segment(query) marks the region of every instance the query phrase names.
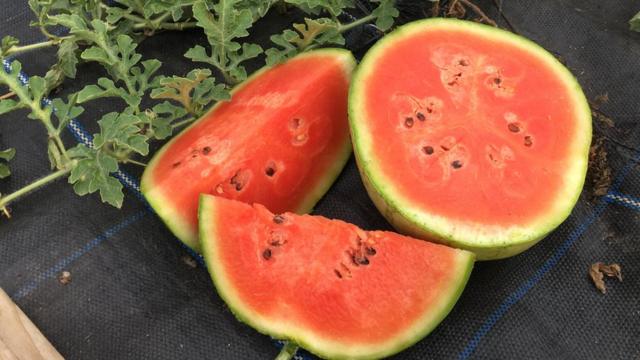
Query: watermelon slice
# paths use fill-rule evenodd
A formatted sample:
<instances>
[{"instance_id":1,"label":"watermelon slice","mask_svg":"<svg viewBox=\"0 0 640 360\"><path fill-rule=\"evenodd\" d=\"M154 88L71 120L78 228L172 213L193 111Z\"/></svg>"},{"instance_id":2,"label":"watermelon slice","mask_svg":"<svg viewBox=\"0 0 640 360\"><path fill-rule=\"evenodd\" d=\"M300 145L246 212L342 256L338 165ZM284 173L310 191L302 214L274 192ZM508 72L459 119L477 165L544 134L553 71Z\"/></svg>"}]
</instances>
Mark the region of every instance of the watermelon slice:
<instances>
[{"instance_id":1,"label":"watermelon slice","mask_svg":"<svg viewBox=\"0 0 640 360\"><path fill-rule=\"evenodd\" d=\"M414 239L390 232L364 231L351 224L318 216L285 214L275 215L259 204L252 205L203 194L200 205L200 237L205 261L218 292L238 318L261 332L280 339L288 339L322 357L359 359L389 356L418 341L438 325L453 307L468 280L474 261L473 253Z\"/></svg>"},{"instance_id":2,"label":"watermelon slice","mask_svg":"<svg viewBox=\"0 0 640 360\"><path fill-rule=\"evenodd\" d=\"M544 49L529 40L499 29L471 22L451 19L429 19L405 25L379 41L366 55L354 77L349 100L350 123L357 162L367 190L381 212L400 231L417 237L430 239L475 252L479 259L494 259L512 256L532 246L566 219L577 201L585 180L591 136L591 116L587 101L577 81L565 67Z\"/></svg>"},{"instance_id":3,"label":"watermelon slice","mask_svg":"<svg viewBox=\"0 0 640 360\"><path fill-rule=\"evenodd\" d=\"M249 202L259 202L276 212L290 211L304 213L309 211L328 189L342 169L351 153L347 115L347 97L350 77L356 62L349 51L337 49L324 49L303 54L275 67L265 67L233 90L231 101L218 103L204 116L165 145L150 162L142 178L142 192L153 208L178 238L198 252L197 223L198 197L200 193L209 193Z\"/></svg>"}]
</instances>

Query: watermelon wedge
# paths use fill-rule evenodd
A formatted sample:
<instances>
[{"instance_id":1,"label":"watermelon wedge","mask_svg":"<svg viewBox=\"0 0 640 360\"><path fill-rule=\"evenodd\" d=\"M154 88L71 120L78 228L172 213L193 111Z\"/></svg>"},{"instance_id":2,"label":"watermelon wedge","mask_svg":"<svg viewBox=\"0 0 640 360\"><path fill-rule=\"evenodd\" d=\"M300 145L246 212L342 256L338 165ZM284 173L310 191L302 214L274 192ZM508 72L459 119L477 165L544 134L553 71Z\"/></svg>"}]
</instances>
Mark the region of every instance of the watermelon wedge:
<instances>
[{"instance_id":1,"label":"watermelon wedge","mask_svg":"<svg viewBox=\"0 0 640 360\"><path fill-rule=\"evenodd\" d=\"M178 238L194 250L199 251L197 220L198 198L200 193L208 193L248 202L259 202L276 212L290 211L300 213L308 212L329 188L342 169L351 153L347 115L347 98L350 79L356 61L349 51L337 49L324 49L303 54L275 67L265 67L232 90L232 100L218 103L204 116L170 141L154 156L143 175L141 184L142 192L153 208Z\"/></svg>"},{"instance_id":2,"label":"watermelon wedge","mask_svg":"<svg viewBox=\"0 0 640 360\"><path fill-rule=\"evenodd\" d=\"M474 251L480 260L503 258L517 254L532 246L566 219L577 201L585 180L592 129L588 103L577 81L567 69L547 51L527 39L499 29L471 22L451 19L429 19L402 26L378 42L365 56L353 80L349 103L350 123L357 162L367 190L381 212L399 232Z\"/></svg>"},{"instance_id":3,"label":"watermelon wedge","mask_svg":"<svg viewBox=\"0 0 640 360\"><path fill-rule=\"evenodd\" d=\"M345 222L315 216L287 213L275 215L259 204L252 205L209 195L202 195L199 213L202 248L207 266L219 294L238 318L261 332L280 339L287 339L322 357L358 359L378 358L396 353L418 341L438 325L453 307L468 280L475 257L469 252L410 238L392 232L366 231Z\"/></svg>"}]
</instances>

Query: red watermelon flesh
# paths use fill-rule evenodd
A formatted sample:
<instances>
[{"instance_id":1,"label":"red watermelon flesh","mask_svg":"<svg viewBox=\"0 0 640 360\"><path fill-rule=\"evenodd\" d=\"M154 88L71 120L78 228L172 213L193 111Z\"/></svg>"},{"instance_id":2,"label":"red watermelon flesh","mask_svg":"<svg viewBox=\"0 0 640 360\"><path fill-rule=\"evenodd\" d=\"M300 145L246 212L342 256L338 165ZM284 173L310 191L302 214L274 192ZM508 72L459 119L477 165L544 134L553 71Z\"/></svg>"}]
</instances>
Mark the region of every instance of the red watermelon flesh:
<instances>
[{"instance_id":1,"label":"red watermelon flesh","mask_svg":"<svg viewBox=\"0 0 640 360\"><path fill-rule=\"evenodd\" d=\"M198 197L200 193L207 193L248 202L259 202L276 212L308 212L328 189L346 162L350 153L347 113L347 95L351 72L355 64L352 54L344 50L328 49L302 55L274 67L261 70L233 90L231 101L219 103L199 120L163 147L152 160L143 175L142 190L152 207L182 241L198 251L197 228Z\"/></svg>"},{"instance_id":2,"label":"red watermelon flesh","mask_svg":"<svg viewBox=\"0 0 640 360\"><path fill-rule=\"evenodd\" d=\"M202 248L209 271L220 295L238 318L260 331L276 338L288 339L323 357L336 358L366 358L387 356L410 346L430 332L449 312L465 285L472 267L474 257L472 253L384 231L365 231L351 224L318 216L287 214L275 215L260 204L251 205L218 197L202 195L199 216Z\"/></svg>"}]
</instances>

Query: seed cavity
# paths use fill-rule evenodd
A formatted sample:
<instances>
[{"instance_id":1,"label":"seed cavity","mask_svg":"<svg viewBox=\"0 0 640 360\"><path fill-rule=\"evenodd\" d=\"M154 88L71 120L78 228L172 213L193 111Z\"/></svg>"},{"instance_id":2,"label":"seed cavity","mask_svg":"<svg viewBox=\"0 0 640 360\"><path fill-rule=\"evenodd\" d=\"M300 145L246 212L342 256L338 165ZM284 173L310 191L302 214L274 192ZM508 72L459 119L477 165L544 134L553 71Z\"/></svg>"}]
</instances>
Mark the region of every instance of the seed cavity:
<instances>
[{"instance_id":1,"label":"seed cavity","mask_svg":"<svg viewBox=\"0 0 640 360\"><path fill-rule=\"evenodd\" d=\"M287 240L284 233L278 230L272 230L270 236L270 241L269 243L273 246L281 246L286 244ZM274 221L275 223L275 219L274 217Z\"/></svg>"},{"instance_id":2,"label":"seed cavity","mask_svg":"<svg viewBox=\"0 0 640 360\"><path fill-rule=\"evenodd\" d=\"M276 240L272 240L270 243L271 246L278 247L286 244L287 242L287 240L285 239L278 239Z\"/></svg>"},{"instance_id":3,"label":"seed cavity","mask_svg":"<svg viewBox=\"0 0 640 360\"><path fill-rule=\"evenodd\" d=\"M414 119L411 117L406 117L404 123L405 127L410 128L414 125Z\"/></svg>"},{"instance_id":4,"label":"seed cavity","mask_svg":"<svg viewBox=\"0 0 640 360\"><path fill-rule=\"evenodd\" d=\"M417 119L421 121L425 121L426 117L425 116L422 112L417 112L416 115ZM431 109L427 109L428 111Z\"/></svg>"},{"instance_id":5,"label":"seed cavity","mask_svg":"<svg viewBox=\"0 0 640 360\"><path fill-rule=\"evenodd\" d=\"M530 136L528 135L524 137L524 145L527 147L531 147L533 144L533 138Z\"/></svg>"},{"instance_id":6,"label":"seed cavity","mask_svg":"<svg viewBox=\"0 0 640 360\"><path fill-rule=\"evenodd\" d=\"M515 133L521 132L520 131L520 127L518 123L509 123L508 126L509 131Z\"/></svg>"},{"instance_id":7,"label":"seed cavity","mask_svg":"<svg viewBox=\"0 0 640 360\"><path fill-rule=\"evenodd\" d=\"M432 146L424 146L422 149L423 152L427 155L432 155L434 152L434 150Z\"/></svg>"},{"instance_id":8,"label":"seed cavity","mask_svg":"<svg viewBox=\"0 0 640 360\"><path fill-rule=\"evenodd\" d=\"M283 224L285 220L285 219L282 215L278 214L273 217L273 222L276 224Z\"/></svg>"},{"instance_id":9,"label":"seed cavity","mask_svg":"<svg viewBox=\"0 0 640 360\"><path fill-rule=\"evenodd\" d=\"M460 169L463 165L461 161L459 160L453 160L455 161L451 162L451 167L455 169Z\"/></svg>"},{"instance_id":10,"label":"seed cavity","mask_svg":"<svg viewBox=\"0 0 640 360\"><path fill-rule=\"evenodd\" d=\"M236 173L229 181L231 185L233 185L236 191L241 191L244 187L248 179L248 174L242 170L240 170L236 172Z\"/></svg>"},{"instance_id":11,"label":"seed cavity","mask_svg":"<svg viewBox=\"0 0 640 360\"><path fill-rule=\"evenodd\" d=\"M268 248L263 251L262 255L265 260L267 260L271 259L272 255L272 253L271 249Z\"/></svg>"},{"instance_id":12,"label":"seed cavity","mask_svg":"<svg viewBox=\"0 0 640 360\"><path fill-rule=\"evenodd\" d=\"M202 153L205 155L208 155L211 151L212 150L211 147L207 146L206 146L202 149Z\"/></svg>"},{"instance_id":13,"label":"seed cavity","mask_svg":"<svg viewBox=\"0 0 640 360\"><path fill-rule=\"evenodd\" d=\"M368 258L362 253L361 249L356 249L358 250L353 250L349 252L352 262L355 266L366 265L370 263Z\"/></svg>"},{"instance_id":14,"label":"seed cavity","mask_svg":"<svg viewBox=\"0 0 640 360\"><path fill-rule=\"evenodd\" d=\"M297 130L302 124L302 119L298 118L294 118L290 120L289 124L289 128L292 130Z\"/></svg>"}]
</instances>

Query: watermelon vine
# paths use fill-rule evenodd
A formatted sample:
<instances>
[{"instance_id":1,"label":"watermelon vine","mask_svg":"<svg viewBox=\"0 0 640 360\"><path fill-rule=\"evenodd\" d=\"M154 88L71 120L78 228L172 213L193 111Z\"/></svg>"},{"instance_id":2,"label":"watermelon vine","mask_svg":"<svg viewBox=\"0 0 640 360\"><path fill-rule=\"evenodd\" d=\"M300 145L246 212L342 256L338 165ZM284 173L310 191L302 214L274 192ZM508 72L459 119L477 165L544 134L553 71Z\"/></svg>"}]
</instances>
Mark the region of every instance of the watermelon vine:
<instances>
[{"instance_id":1,"label":"watermelon vine","mask_svg":"<svg viewBox=\"0 0 640 360\"><path fill-rule=\"evenodd\" d=\"M22 45L15 37L5 35L0 44L0 57L5 69L0 71L0 83L10 91L0 97L0 115L19 109L29 110L28 117L41 123L46 133L47 152L53 172L9 194L0 194L0 210L9 217L8 205L30 192L60 178L66 178L78 196L99 192L102 201L120 208L124 199L122 185L113 175L125 164L145 166L144 159L149 153L149 142L169 138L176 130L198 118L214 102L230 99L229 88L247 78L246 61L262 56L267 64L274 64L307 50L328 45L344 45L343 34L361 24L374 22L380 31L389 30L398 14L393 0L372 1L375 6L368 15L345 22L344 11L357 6L354 0L319 1L311 0L178 0L121 0L106 2L98 0L29 0L29 5L36 19L30 25L37 27L47 40L39 43ZM146 58L136 50L145 38L163 31L179 31L192 28L201 29L207 37L207 44L197 45L183 55L202 66L186 73L168 76L156 75L162 64L158 59ZM62 141L61 134L72 120L84 114L83 104L102 98L115 98L121 100L121 106L97 120L100 129L90 146L80 144L70 148ZM273 47L265 50L259 45L245 41L255 23L274 8L282 12L297 9L305 15L304 23L292 24L292 29L271 36ZM57 47L57 59L44 76L33 76L26 83L21 75L21 63L12 58L23 53L48 47ZM104 67L108 75L63 98L47 99L65 80L74 78L81 62L94 62ZM0 178L11 175L8 163L16 153L14 149L0 150ZM152 106L145 106L150 100L155 101Z\"/></svg>"}]
</instances>

